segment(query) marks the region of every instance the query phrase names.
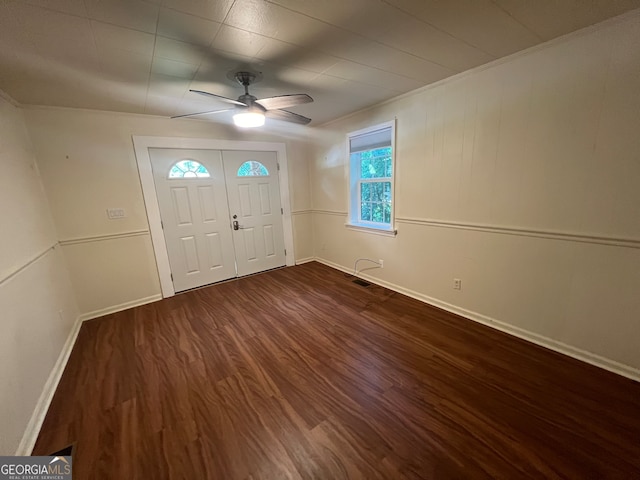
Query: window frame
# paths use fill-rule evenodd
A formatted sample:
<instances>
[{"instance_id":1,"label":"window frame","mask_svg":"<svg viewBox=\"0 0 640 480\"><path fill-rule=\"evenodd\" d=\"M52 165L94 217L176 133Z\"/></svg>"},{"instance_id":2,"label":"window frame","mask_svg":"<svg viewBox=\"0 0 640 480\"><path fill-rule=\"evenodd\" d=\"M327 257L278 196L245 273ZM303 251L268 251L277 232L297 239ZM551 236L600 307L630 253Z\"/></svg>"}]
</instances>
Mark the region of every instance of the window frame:
<instances>
[{"instance_id":1,"label":"window frame","mask_svg":"<svg viewBox=\"0 0 640 480\"><path fill-rule=\"evenodd\" d=\"M395 226L395 119L352 132L346 134L346 166L348 174L348 217L346 227L355 230L378 234L393 236L397 234ZM361 162L352 162L351 157L351 140L352 138L391 128L391 177L382 177L370 179L363 179L361 175ZM361 219L360 198L361 200L361 187L363 183L377 183L390 182L391 194L390 224L380 223Z\"/></svg>"}]
</instances>

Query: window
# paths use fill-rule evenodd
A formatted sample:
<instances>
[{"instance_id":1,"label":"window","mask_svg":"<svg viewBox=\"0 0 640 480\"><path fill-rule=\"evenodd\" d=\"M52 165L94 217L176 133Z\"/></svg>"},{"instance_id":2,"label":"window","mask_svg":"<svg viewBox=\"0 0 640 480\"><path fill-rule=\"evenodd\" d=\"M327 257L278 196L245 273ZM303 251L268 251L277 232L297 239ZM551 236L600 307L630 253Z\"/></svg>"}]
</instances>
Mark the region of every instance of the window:
<instances>
[{"instance_id":1,"label":"window","mask_svg":"<svg viewBox=\"0 0 640 480\"><path fill-rule=\"evenodd\" d=\"M198 162L193 160L181 160L173 165L169 172L169 179L182 178L205 178L210 177L208 170Z\"/></svg>"},{"instance_id":2,"label":"window","mask_svg":"<svg viewBox=\"0 0 640 480\"><path fill-rule=\"evenodd\" d=\"M261 163L257 161L251 160L243 163L239 168L237 174L238 177L249 176L268 176L269 173L266 167Z\"/></svg>"},{"instance_id":3,"label":"window","mask_svg":"<svg viewBox=\"0 0 640 480\"><path fill-rule=\"evenodd\" d=\"M394 122L390 122L348 134L349 161L350 165L350 198L349 221L348 226L372 229L395 234L393 227L394 222L393 211L393 186L394 154L393 150Z\"/></svg>"}]
</instances>

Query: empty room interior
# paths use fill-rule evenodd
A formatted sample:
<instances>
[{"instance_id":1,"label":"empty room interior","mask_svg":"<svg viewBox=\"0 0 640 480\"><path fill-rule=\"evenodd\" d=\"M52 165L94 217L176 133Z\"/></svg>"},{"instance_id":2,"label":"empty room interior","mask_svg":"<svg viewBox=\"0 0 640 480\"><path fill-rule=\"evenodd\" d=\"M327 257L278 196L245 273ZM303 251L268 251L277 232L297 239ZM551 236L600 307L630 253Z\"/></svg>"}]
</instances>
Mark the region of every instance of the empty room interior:
<instances>
[{"instance_id":1,"label":"empty room interior","mask_svg":"<svg viewBox=\"0 0 640 480\"><path fill-rule=\"evenodd\" d=\"M74 479L587 479L640 479L640 0L3 0L0 4L0 385L0 456L71 455Z\"/></svg>"}]
</instances>

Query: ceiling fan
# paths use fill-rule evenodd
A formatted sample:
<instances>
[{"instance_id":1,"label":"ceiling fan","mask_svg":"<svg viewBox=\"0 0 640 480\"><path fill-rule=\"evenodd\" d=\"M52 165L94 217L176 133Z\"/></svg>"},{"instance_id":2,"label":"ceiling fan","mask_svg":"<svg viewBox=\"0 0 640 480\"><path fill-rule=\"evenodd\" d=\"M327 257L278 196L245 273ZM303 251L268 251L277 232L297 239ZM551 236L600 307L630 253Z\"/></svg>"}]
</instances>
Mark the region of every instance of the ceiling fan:
<instances>
[{"instance_id":1,"label":"ceiling fan","mask_svg":"<svg viewBox=\"0 0 640 480\"><path fill-rule=\"evenodd\" d=\"M233 78L244 87L244 93L235 100L208 92L197 90L189 90L192 92L215 98L223 102L233 104L234 108L207 111L175 116L170 118L179 118L226 112L232 110L236 111L233 117L236 125L242 127L258 127L264 124L265 116L275 119L305 125L309 123L312 119L283 109L294 106L313 102L313 98L306 94L297 94L283 95L259 99L249 93L249 86L259 80L259 74L245 71L240 71L233 74Z\"/></svg>"}]
</instances>

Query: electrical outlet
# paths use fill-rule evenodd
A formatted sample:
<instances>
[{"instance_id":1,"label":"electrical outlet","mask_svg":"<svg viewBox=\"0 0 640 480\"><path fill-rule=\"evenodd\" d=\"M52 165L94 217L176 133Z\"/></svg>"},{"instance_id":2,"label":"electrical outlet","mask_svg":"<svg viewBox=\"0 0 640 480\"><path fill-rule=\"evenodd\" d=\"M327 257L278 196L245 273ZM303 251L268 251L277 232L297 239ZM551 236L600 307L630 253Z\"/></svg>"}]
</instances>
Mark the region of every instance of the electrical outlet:
<instances>
[{"instance_id":1,"label":"electrical outlet","mask_svg":"<svg viewBox=\"0 0 640 480\"><path fill-rule=\"evenodd\" d=\"M380 268L384 268L384 261L383 259L379 259Z\"/></svg>"},{"instance_id":2,"label":"electrical outlet","mask_svg":"<svg viewBox=\"0 0 640 480\"><path fill-rule=\"evenodd\" d=\"M456 290L461 290L461 279L454 278L453 283L453 288Z\"/></svg>"}]
</instances>

